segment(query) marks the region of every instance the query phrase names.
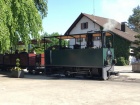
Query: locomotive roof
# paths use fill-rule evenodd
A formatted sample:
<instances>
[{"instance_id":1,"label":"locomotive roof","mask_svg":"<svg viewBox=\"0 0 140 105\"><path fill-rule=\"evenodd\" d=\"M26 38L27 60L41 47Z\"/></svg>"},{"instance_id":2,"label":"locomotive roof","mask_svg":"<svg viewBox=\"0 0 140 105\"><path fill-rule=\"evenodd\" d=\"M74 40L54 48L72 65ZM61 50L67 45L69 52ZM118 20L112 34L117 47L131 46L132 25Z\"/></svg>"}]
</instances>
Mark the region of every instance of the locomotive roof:
<instances>
[{"instance_id":1,"label":"locomotive roof","mask_svg":"<svg viewBox=\"0 0 140 105\"><path fill-rule=\"evenodd\" d=\"M85 33L81 34L75 34L71 35L73 34L69 35L65 35L55 36L43 37L46 38L53 38L64 39L68 39L81 38L86 38L86 35L89 33ZM91 34L94 36L101 36L101 32L99 30L98 32L90 33ZM109 31L107 32L104 31L106 36L111 36L114 35L110 32Z\"/></svg>"}]
</instances>

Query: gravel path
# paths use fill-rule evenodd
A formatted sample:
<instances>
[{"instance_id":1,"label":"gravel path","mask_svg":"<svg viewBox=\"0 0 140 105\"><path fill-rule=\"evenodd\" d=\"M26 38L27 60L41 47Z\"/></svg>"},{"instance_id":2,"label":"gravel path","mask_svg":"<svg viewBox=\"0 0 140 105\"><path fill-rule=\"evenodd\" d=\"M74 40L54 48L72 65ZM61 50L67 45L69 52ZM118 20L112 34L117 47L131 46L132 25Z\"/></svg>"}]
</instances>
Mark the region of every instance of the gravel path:
<instances>
[{"instance_id":1,"label":"gravel path","mask_svg":"<svg viewBox=\"0 0 140 105\"><path fill-rule=\"evenodd\" d=\"M115 69L114 67L115 71L119 71L120 75L119 76L115 76L111 78L111 80L116 81L121 81L132 82L136 82L140 83L140 73L136 73L132 72L132 66L115 66Z\"/></svg>"},{"instance_id":2,"label":"gravel path","mask_svg":"<svg viewBox=\"0 0 140 105\"><path fill-rule=\"evenodd\" d=\"M25 75L25 78L19 79L21 78L11 78L7 77L7 75L0 74L0 105L140 105L140 83L136 82L130 81L114 80L103 81L87 79L79 78L75 78L71 79L62 77L63 78L56 78L48 77L41 75ZM130 66L128 67L124 66L126 67L115 67L116 72L117 70L121 72L119 76L127 76L127 78L131 78L131 76L128 76L132 73L128 73L129 75L122 73L125 72L131 71ZM139 78L134 78L137 79Z\"/></svg>"}]
</instances>

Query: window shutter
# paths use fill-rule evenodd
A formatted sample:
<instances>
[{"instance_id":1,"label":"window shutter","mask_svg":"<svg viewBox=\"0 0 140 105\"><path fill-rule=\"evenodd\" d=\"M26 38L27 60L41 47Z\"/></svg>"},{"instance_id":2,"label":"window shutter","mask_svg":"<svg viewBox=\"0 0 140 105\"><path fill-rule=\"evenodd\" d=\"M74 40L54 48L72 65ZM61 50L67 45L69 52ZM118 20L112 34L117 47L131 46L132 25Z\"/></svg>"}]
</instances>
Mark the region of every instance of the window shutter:
<instances>
[{"instance_id":1,"label":"window shutter","mask_svg":"<svg viewBox=\"0 0 140 105\"><path fill-rule=\"evenodd\" d=\"M81 29L83 29L83 23L81 23Z\"/></svg>"},{"instance_id":2,"label":"window shutter","mask_svg":"<svg viewBox=\"0 0 140 105\"><path fill-rule=\"evenodd\" d=\"M86 23L81 23L81 29L87 29L88 27L88 22L84 22Z\"/></svg>"},{"instance_id":3,"label":"window shutter","mask_svg":"<svg viewBox=\"0 0 140 105\"><path fill-rule=\"evenodd\" d=\"M86 28L88 28L88 22L86 22Z\"/></svg>"}]
</instances>

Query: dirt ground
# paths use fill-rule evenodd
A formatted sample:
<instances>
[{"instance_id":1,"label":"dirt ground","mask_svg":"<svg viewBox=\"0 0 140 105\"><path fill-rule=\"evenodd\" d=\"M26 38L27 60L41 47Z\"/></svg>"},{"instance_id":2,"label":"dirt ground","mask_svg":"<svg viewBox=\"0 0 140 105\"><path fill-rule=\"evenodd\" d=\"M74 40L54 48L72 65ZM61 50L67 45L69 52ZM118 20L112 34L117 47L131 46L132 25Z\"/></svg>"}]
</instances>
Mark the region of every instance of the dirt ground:
<instances>
[{"instance_id":1,"label":"dirt ground","mask_svg":"<svg viewBox=\"0 0 140 105\"><path fill-rule=\"evenodd\" d=\"M78 77L76 78L67 78L63 77L59 78L51 77L47 77L43 75L30 75L26 74L24 78L10 78L8 75L10 74L0 74L0 105L140 105L140 73L134 73L131 71L133 67L129 66L115 66L115 71L120 71L120 76L114 77L114 76L109 79L110 80L105 81L86 79Z\"/></svg>"}]
</instances>

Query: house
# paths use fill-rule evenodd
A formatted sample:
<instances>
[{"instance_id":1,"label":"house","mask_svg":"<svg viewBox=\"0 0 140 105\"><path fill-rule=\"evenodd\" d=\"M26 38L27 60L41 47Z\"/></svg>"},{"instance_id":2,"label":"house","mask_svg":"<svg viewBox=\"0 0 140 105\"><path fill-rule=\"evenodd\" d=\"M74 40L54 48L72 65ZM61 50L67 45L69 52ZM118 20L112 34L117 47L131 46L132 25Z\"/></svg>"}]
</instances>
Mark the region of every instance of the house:
<instances>
[{"instance_id":1,"label":"house","mask_svg":"<svg viewBox=\"0 0 140 105\"><path fill-rule=\"evenodd\" d=\"M116 35L117 35L122 38L130 42L132 42L136 39L135 38L134 36L138 34L139 33L137 33L126 26L124 22L121 23L121 24L113 19L110 19L102 17L91 15L83 13L82 12L70 27L65 33L64 35L71 35L76 34L87 33L93 31L100 31L103 27L106 30L108 30L112 32ZM93 41L94 45L94 46L99 47L101 46L100 43L101 45L100 41L100 37L94 37ZM76 39L76 43L78 44L80 43L82 44L82 48L84 48L85 43L85 39ZM74 39L71 39L69 42L70 45L73 45L75 43Z\"/></svg>"},{"instance_id":2,"label":"house","mask_svg":"<svg viewBox=\"0 0 140 105\"><path fill-rule=\"evenodd\" d=\"M116 39L113 40L117 40L117 36L120 40L121 39L122 43L121 41L120 44L116 41L115 43L116 45L116 49L115 47L117 57L121 57L122 56L126 58L127 59L129 58L129 54L125 53L124 54L120 53L123 52L127 50L128 51L130 47L131 45L132 47L132 43L135 39L135 37L134 36L138 34L138 33L132 30L125 25L125 22L120 23L113 19L110 19L102 17L92 15L83 13L82 12L69 28L65 33L64 35L69 35L78 34L87 33L93 31L100 31L101 29L105 30L109 30L110 31L115 34L113 35L116 36ZM99 47L101 46L100 39L99 35L98 37L94 37L93 41L94 45L94 46ZM82 39L76 39L76 44L82 43L81 44L82 46L80 47L84 48L86 46L85 44L86 40L81 38ZM72 39L69 41L69 45L74 45L75 43L74 39ZM119 45L122 44L124 44L122 45L128 48L124 49L121 45L121 48L117 47ZM71 48L74 46L70 46ZM125 44L126 42L126 46ZM120 50L121 49L123 50Z\"/></svg>"}]
</instances>

